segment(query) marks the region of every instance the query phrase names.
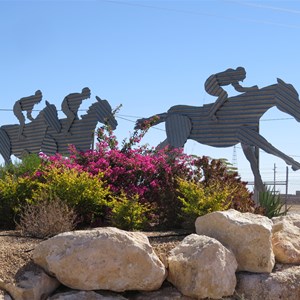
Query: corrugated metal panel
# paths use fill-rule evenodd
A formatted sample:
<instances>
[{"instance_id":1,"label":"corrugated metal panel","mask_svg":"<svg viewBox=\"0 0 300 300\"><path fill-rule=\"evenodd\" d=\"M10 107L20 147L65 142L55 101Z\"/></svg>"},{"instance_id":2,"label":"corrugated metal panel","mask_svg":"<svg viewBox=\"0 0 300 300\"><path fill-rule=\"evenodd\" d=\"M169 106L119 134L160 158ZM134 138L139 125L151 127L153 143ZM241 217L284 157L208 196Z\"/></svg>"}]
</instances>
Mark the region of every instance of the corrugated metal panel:
<instances>
[{"instance_id":1,"label":"corrugated metal panel","mask_svg":"<svg viewBox=\"0 0 300 300\"><path fill-rule=\"evenodd\" d=\"M254 149L254 147L258 147L269 153L279 157L282 159L295 170L300 169L300 164L274 147L265 139L259 133L259 121L262 115L270 108L274 106L283 111L290 114L300 123L300 103L298 93L292 85L284 83L282 80L278 79L278 83L261 89L252 90L238 96L228 98L216 112L216 118L214 121L210 116L215 104L210 104L199 107L183 105L178 105L171 107L166 114L162 113L158 115L162 118L156 124L162 122L166 122L167 139L157 147L162 147L169 145L176 147L182 147L189 138L200 143L216 147L229 147L241 142L245 155L251 164L251 168L255 177L255 185L258 190L263 190L263 183L260 176ZM220 95L221 91L216 85L214 75L206 83L206 88L211 92ZM137 129L142 122L148 119L141 119L136 122ZM224 83L227 80L226 76L220 80Z\"/></svg>"},{"instance_id":2,"label":"corrugated metal panel","mask_svg":"<svg viewBox=\"0 0 300 300\"><path fill-rule=\"evenodd\" d=\"M57 111L55 106L50 104L46 101L46 106L38 115L33 121L25 125L23 131L23 137L20 133L20 127L18 124L10 125L5 125L1 127L1 132L5 132L8 139L9 143L3 134L0 136L1 140L1 153L6 163L8 162L11 155L13 154L17 157L21 159L25 153L39 153L41 148L42 143L47 131L49 125L55 126L56 130L60 130L60 124L57 115Z\"/></svg>"},{"instance_id":3,"label":"corrugated metal panel","mask_svg":"<svg viewBox=\"0 0 300 300\"><path fill-rule=\"evenodd\" d=\"M271 107L275 105L275 99L274 97L276 85L272 85L264 89L257 91L245 93L239 96L228 98L228 99L216 114L217 120L208 119L209 112L213 104L197 107L181 105L172 107L168 112L167 124L168 123L172 122L169 116L177 115L186 116L192 125L191 129L187 135L185 135L186 139L192 139L204 144L216 147L226 147L231 146L239 142L237 136L237 129L241 126L248 126L253 130L258 130L259 120L262 115ZM182 140L182 135L186 134L188 131L187 123L179 122L178 124L173 124L167 132L167 138L169 143L171 135L173 140ZM178 136L177 138L172 136Z\"/></svg>"},{"instance_id":4,"label":"corrugated metal panel","mask_svg":"<svg viewBox=\"0 0 300 300\"><path fill-rule=\"evenodd\" d=\"M10 161L11 151L10 141L9 136L8 136L6 131L2 128L0 128L0 142L1 140L0 147L0 152L3 157L4 161L7 163Z\"/></svg>"},{"instance_id":5,"label":"corrugated metal panel","mask_svg":"<svg viewBox=\"0 0 300 300\"><path fill-rule=\"evenodd\" d=\"M0 137L1 143L0 148L0 152L6 163L9 161L11 154L13 154L20 159L26 153L38 153L42 151L46 154L51 155L57 153L68 154L68 148L71 144L76 146L78 150L84 151L90 149L94 138L94 132L98 122L107 122L115 130L117 122L112 113L111 107L107 100L102 100L96 96L97 102L92 104L88 110L87 114L80 119L75 119L70 128L67 117L59 121L56 107L46 101L46 106L32 122L25 125L23 131L23 137L20 133L20 128L19 124L1 126L0 131ZM72 109L76 110L82 99L82 95L70 94L76 100L75 103L68 103ZM34 104L32 95L27 101L31 107Z\"/></svg>"},{"instance_id":6,"label":"corrugated metal panel","mask_svg":"<svg viewBox=\"0 0 300 300\"><path fill-rule=\"evenodd\" d=\"M107 100L102 100L98 97L96 97L98 102L92 104L89 108L86 114L82 116L82 119L75 119L70 128L69 132L65 133L65 129L68 127L68 122L67 118L61 119L60 121L62 128L60 133L55 132L52 128L47 131L48 136L43 145L42 150L45 153L50 155L56 153L65 154L69 154L69 145L74 145L78 151L85 151L91 148L93 141L94 137L94 133L98 122L104 123L108 118L109 122L108 122L114 130L117 126L117 122L112 114L111 107Z\"/></svg>"}]
</instances>

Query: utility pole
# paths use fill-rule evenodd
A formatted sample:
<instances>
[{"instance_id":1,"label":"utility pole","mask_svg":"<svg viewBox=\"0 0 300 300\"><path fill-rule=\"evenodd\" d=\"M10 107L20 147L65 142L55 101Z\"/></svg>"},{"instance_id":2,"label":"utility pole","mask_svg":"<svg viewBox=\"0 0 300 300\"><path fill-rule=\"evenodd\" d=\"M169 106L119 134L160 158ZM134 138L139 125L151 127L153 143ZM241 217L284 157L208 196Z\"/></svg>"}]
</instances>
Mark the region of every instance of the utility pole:
<instances>
[{"instance_id":1,"label":"utility pole","mask_svg":"<svg viewBox=\"0 0 300 300\"><path fill-rule=\"evenodd\" d=\"M259 147L255 146L254 146L254 154L256 158L256 161L258 170L259 170L260 162L259 151ZM254 189L254 198L256 203L259 203L259 193L255 187ZM257 130L258 135L260 131L260 127L258 122L257 129ZM254 187L256 183L255 181L255 177L254 179Z\"/></svg>"},{"instance_id":2,"label":"utility pole","mask_svg":"<svg viewBox=\"0 0 300 300\"><path fill-rule=\"evenodd\" d=\"M233 167L237 168L238 167L237 164L237 155L236 150L236 146L235 144L233 148L233 152L232 163Z\"/></svg>"},{"instance_id":3,"label":"utility pole","mask_svg":"<svg viewBox=\"0 0 300 300\"><path fill-rule=\"evenodd\" d=\"M287 208L288 196L288 180L289 170L287 166L286 167L286 189L285 204L285 209L287 212L288 206Z\"/></svg>"},{"instance_id":4,"label":"utility pole","mask_svg":"<svg viewBox=\"0 0 300 300\"><path fill-rule=\"evenodd\" d=\"M276 191L276 165L274 162L274 170L273 168L274 174L274 183L273 192L275 195Z\"/></svg>"}]
</instances>

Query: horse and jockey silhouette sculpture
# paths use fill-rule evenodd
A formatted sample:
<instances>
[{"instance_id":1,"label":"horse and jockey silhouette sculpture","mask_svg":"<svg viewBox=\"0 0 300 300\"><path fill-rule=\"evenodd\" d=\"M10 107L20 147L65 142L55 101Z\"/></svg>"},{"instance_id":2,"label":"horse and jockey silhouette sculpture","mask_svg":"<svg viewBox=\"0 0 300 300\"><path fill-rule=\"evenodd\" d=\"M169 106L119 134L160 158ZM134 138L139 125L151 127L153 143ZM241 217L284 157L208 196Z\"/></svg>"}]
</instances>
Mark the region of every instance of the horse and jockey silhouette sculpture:
<instances>
[{"instance_id":1,"label":"horse and jockey silhouette sculpture","mask_svg":"<svg viewBox=\"0 0 300 300\"><path fill-rule=\"evenodd\" d=\"M61 129L61 125L59 120L57 116L57 111L55 105L51 104L46 100L46 106L38 115L34 120L33 118L31 123L25 124L5 125L0 127L0 154L3 156L5 163L9 163L12 154L16 156L17 158L22 159L23 156L28 153L39 153L45 137L49 128L53 128L54 131L59 132Z\"/></svg>"},{"instance_id":2,"label":"horse and jockey silhouette sculpture","mask_svg":"<svg viewBox=\"0 0 300 300\"><path fill-rule=\"evenodd\" d=\"M64 154L68 153L69 145L74 145L77 150L84 151L90 149L94 138L94 133L98 122L108 125L113 130L115 130L118 124L113 114L112 109L107 100L101 100L97 95L96 98L97 101L90 106L85 115L81 116L81 119L75 118L70 127L70 121L66 118L60 120L61 126L61 131L58 132L52 127L48 129L48 134L43 143L41 150L44 153L51 155L58 153Z\"/></svg>"},{"instance_id":3,"label":"horse and jockey silhouette sculpture","mask_svg":"<svg viewBox=\"0 0 300 300\"><path fill-rule=\"evenodd\" d=\"M6 164L11 161L11 154L20 159L26 154L31 153L38 153L42 152L48 155L52 155L58 153L67 154L70 145L74 145L78 150L83 151L90 149L94 139L94 133L98 122L109 125L114 130L117 126L117 122L115 118L110 105L107 100L103 100L96 96L97 101L90 106L86 114L79 118L77 114L79 107L83 100L90 97L90 89L84 88L81 93L72 93L65 97L62 103L62 110L67 116L67 118L59 119L57 110L55 105L46 101L46 107L40 111L36 118L32 118L32 112L33 106L41 101L42 94L39 90L33 95L28 97L24 97L17 101L13 111L21 123L12 125L4 125L0 127L0 152ZM32 122L26 123L22 111L27 111L27 118Z\"/></svg>"},{"instance_id":4,"label":"horse and jockey silhouette sculpture","mask_svg":"<svg viewBox=\"0 0 300 300\"><path fill-rule=\"evenodd\" d=\"M250 164L254 177L256 191L264 191L265 189L260 173L255 149L259 148L282 159L295 170L300 169L300 163L282 152L269 143L259 132L259 121L262 115L269 109L274 107L294 117L296 121L300 122L300 106L299 95L293 86L277 78L277 83L260 89L256 86L244 87L240 84L246 77L245 68L239 67L235 69L228 69L222 72L211 75L205 82L204 87L207 93L218 97L214 103L201 106L176 105L170 108L167 112L158 114L158 118L151 126L165 121L167 139L157 146L161 148L167 146L178 148L183 147L189 138L203 144L215 147L229 147L241 143L243 151ZM110 105L107 100L102 100L96 96L96 102L91 105L85 115L78 117L78 110L83 100L90 98L91 93L89 88L83 88L80 93L71 93L63 99L61 107L67 118L59 119L56 106L46 101L46 106L34 120L31 113L34 106L42 100L42 93L38 90L34 95L22 98L15 103L13 111L21 124L0 126L0 153L8 164L12 154L21 159L25 153L36 153L43 152L49 155L58 153L67 154L69 145L74 145L78 150L83 151L90 149L93 142L95 129L98 122L109 125L113 130L118 126ZM227 92L221 86L232 85L235 90L242 94L228 98ZM135 128L141 128L142 124L151 117L137 120ZM27 117L31 122L26 124L22 111L27 111Z\"/></svg>"},{"instance_id":5,"label":"horse and jockey silhouette sculpture","mask_svg":"<svg viewBox=\"0 0 300 300\"><path fill-rule=\"evenodd\" d=\"M224 72L213 75L206 82L206 90L210 91L215 90L211 94L218 96L216 103L199 106L178 105L171 107L167 112L158 114L157 121L152 126L165 121L166 132L167 138L157 147L160 148L167 146L178 148L183 147L189 138L203 144L215 147L229 147L241 143L242 148L245 156L249 162L254 176L255 187L257 191L264 191L265 189L259 170L257 158L255 152L255 148L259 148L270 154L274 155L282 159L295 170L300 169L300 163L282 152L269 143L259 132L259 121L261 116L269 109L276 106L280 111L284 112L294 117L296 121L300 122L300 106L299 95L293 86L284 82L283 80L277 78L277 83L260 89L256 86L248 88L244 88L238 85L238 81L242 81L245 77L244 69L240 67L235 70L229 69ZM227 98L227 94L221 91L220 87L231 83L238 90L245 93L236 96ZM144 121L154 118L150 117L137 120L135 128L140 128Z\"/></svg>"}]
</instances>

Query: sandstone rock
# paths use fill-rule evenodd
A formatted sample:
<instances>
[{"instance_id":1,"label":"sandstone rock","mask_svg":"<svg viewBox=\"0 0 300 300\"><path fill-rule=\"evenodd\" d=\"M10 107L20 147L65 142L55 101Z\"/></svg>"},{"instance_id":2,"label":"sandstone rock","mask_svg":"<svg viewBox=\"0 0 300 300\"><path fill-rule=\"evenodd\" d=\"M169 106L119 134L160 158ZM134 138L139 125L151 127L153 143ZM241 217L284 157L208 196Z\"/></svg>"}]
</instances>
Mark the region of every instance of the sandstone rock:
<instances>
[{"instance_id":1,"label":"sandstone rock","mask_svg":"<svg viewBox=\"0 0 300 300\"><path fill-rule=\"evenodd\" d=\"M166 281L160 289L156 291L148 292L141 292L134 296L130 296L130 300L191 300L195 299L187 296L185 296L181 293L172 285Z\"/></svg>"},{"instance_id":2,"label":"sandstone rock","mask_svg":"<svg viewBox=\"0 0 300 300\"><path fill-rule=\"evenodd\" d=\"M233 294L236 286L236 279L235 272L237 268L237 262L232 252L224 247L221 243L214 239L206 236L202 236L195 234L191 234L184 239L179 245L172 249L168 258L169 268L169 274L167 279L184 295L199 299L207 297L217 299L225 296L229 296Z\"/></svg>"},{"instance_id":3,"label":"sandstone rock","mask_svg":"<svg viewBox=\"0 0 300 300\"><path fill-rule=\"evenodd\" d=\"M37 245L33 252L33 258L34 262L42 267L48 272L56 277L63 284L71 288L81 290L108 290L118 292L128 290L140 290L149 291L158 289L166 277L167 273L166 269L153 250L147 238L144 234L137 232L128 232L111 227L106 228L99 228L92 230L69 232L60 234Z\"/></svg>"},{"instance_id":4,"label":"sandstone rock","mask_svg":"<svg viewBox=\"0 0 300 300\"><path fill-rule=\"evenodd\" d=\"M93 291L68 291L70 292L59 293L47 299L50 300L126 300L128 299L120 295L115 295L108 293L102 294L104 293L97 293Z\"/></svg>"},{"instance_id":5,"label":"sandstone rock","mask_svg":"<svg viewBox=\"0 0 300 300\"><path fill-rule=\"evenodd\" d=\"M0 293L0 300L12 300L12 298L7 294L1 295Z\"/></svg>"},{"instance_id":6,"label":"sandstone rock","mask_svg":"<svg viewBox=\"0 0 300 300\"><path fill-rule=\"evenodd\" d=\"M272 228L273 222L266 217L250 213L241 213L233 209L229 209L231 210L214 212L201 217L197 218L195 225L197 234L209 236L218 240L226 247L232 250L238 263L238 270L243 271L258 272L266 272L270 273L274 267L275 261L272 245Z\"/></svg>"},{"instance_id":7,"label":"sandstone rock","mask_svg":"<svg viewBox=\"0 0 300 300\"><path fill-rule=\"evenodd\" d=\"M273 249L275 256L276 260L281 263L294 264L300 264L300 228L294 225L292 221L287 218L283 218L281 221L277 220L273 226L273 234L272 239Z\"/></svg>"},{"instance_id":8,"label":"sandstone rock","mask_svg":"<svg viewBox=\"0 0 300 300\"><path fill-rule=\"evenodd\" d=\"M300 214L296 213L292 213L284 216L277 217L273 217L272 220L274 224L275 224L279 223L283 221L286 221L293 224L293 225L299 227L300 229Z\"/></svg>"},{"instance_id":9,"label":"sandstone rock","mask_svg":"<svg viewBox=\"0 0 300 300\"><path fill-rule=\"evenodd\" d=\"M277 265L279 269L270 274L259 274L249 273L245 272L237 273L237 279L238 281L236 289L238 295L240 295L241 299L254 300L261 300L259 299L268 300L300 300L300 266Z\"/></svg>"},{"instance_id":10,"label":"sandstone rock","mask_svg":"<svg viewBox=\"0 0 300 300\"><path fill-rule=\"evenodd\" d=\"M55 291L60 284L56 279L47 275L43 270L33 272L31 271L25 271L15 284L0 282L0 287L8 292L12 296L14 300L41 300L46 299L49 295Z\"/></svg>"}]
</instances>

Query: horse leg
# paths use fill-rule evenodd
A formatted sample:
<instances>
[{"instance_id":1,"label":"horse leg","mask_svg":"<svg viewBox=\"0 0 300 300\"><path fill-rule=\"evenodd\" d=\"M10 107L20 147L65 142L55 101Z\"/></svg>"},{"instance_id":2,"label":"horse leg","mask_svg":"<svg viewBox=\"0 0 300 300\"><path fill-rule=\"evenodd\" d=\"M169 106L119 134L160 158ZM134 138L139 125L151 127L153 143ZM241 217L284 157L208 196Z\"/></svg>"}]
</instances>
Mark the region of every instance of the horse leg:
<instances>
[{"instance_id":1,"label":"horse leg","mask_svg":"<svg viewBox=\"0 0 300 300\"><path fill-rule=\"evenodd\" d=\"M5 164L9 164L11 161L11 157L10 159L11 153L11 145L9 137L7 133L4 129L0 128L0 152L3 157Z\"/></svg>"},{"instance_id":2,"label":"horse leg","mask_svg":"<svg viewBox=\"0 0 300 300\"><path fill-rule=\"evenodd\" d=\"M165 123L166 121L167 144L168 144L173 147L178 148L179 148L183 147L187 140L190 134L192 128L192 124L190 119L186 116L177 114L172 114L167 117Z\"/></svg>"},{"instance_id":3,"label":"horse leg","mask_svg":"<svg viewBox=\"0 0 300 300\"><path fill-rule=\"evenodd\" d=\"M266 191L259 171L257 157L256 159L254 147L244 143L241 143L242 148L245 156L249 162L250 164L251 169L254 176L254 179L255 189L260 192Z\"/></svg>"},{"instance_id":4,"label":"horse leg","mask_svg":"<svg viewBox=\"0 0 300 300\"><path fill-rule=\"evenodd\" d=\"M300 163L296 161L279 150L272 145L263 137L257 132L246 127L244 127L239 129L238 133L238 137L241 142L248 144L252 146L255 146L263 150L268 153L276 156L282 159L286 162L287 165L291 165L294 171L300 169Z\"/></svg>"},{"instance_id":5,"label":"horse leg","mask_svg":"<svg viewBox=\"0 0 300 300\"><path fill-rule=\"evenodd\" d=\"M155 148L159 150L165 148L167 146L171 146L168 144L168 140L166 138L164 141L159 144L159 145Z\"/></svg>"},{"instance_id":6,"label":"horse leg","mask_svg":"<svg viewBox=\"0 0 300 300\"><path fill-rule=\"evenodd\" d=\"M45 136L42 143L41 148L41 152L42 152L48 155L55 155L57 153L58 149L57 143L55 139L51 136L49 135L45 135Z\"/></svg>"}]
</instances>

